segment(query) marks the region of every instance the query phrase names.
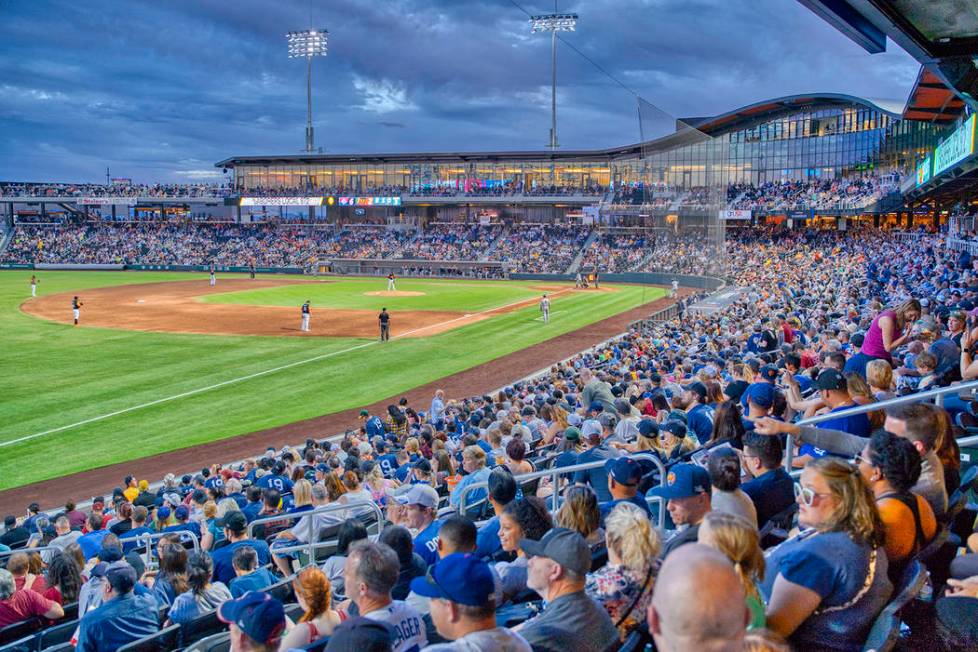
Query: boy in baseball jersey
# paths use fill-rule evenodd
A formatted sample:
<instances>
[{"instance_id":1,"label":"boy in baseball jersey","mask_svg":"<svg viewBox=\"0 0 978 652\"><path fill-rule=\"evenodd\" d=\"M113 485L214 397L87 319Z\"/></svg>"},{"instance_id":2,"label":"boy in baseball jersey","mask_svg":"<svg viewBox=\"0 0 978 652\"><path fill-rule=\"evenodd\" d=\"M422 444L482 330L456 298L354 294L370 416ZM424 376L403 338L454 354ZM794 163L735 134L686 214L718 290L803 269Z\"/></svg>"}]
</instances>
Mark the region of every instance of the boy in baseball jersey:
<instances>
[{"instance_id":1,"label":"boy in baseball jersey","mask_svg":"<svg viewBox=\"0 0 978 652\"><path fill-rule=\"evenodd\" d=\"M300 330L306 332L310 331L310 320L311 316L310 309L310 302L308 299L301 307L301 325Z\"/></svg>"},{"instance_id":2,"label":"boy in baseball jersey","mask_svg":"<svg viewBox=\"0 0 978 652\"><path fill-rule=\"evenodd\" d=\"M79 324L80 312L80 307L84 304L80 301L78 296L74 296L72 300L72 307L74 322L75 327Z\"/></svg>"},{"instance_id":3,"label":"boy in baseball jersey","mask_svg":"<svg viewBox=\"0 0 978 652\"><path fill-rule=\"evenodd\" d=\"M546 294L543 294L539 304L542 314L544 324L549 323L550 301Z\"/></svg>"}]
</instances>

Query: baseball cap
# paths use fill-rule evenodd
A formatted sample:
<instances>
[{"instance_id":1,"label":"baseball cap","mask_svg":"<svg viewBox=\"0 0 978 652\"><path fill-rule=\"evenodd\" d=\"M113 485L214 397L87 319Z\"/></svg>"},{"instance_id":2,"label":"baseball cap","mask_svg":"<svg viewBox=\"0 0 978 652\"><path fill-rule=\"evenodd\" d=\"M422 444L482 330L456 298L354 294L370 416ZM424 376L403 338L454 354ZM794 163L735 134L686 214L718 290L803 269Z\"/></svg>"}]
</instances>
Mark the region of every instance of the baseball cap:
<instances>
[{"instance_id":1,"label":"baseball cap","mask_svg":"<svg viewBox=\"0 0 978 652\"><path fill-rule=\"evenodd\" d=\"M136 583L137 578L135 569L131 565L124 561L116 561L107 565L105 569L104 576L113 589L116 593L125 594L132 590Z\"/></svg>"},{"instance_id":2,"label":"baseball cap","mask_svg":"<svg viewBox=\"0 0 978 652\"><path fill-rule=\"evenodd\" d=\"M388 623L361 617L356 617L340 623L333 632L324 648L325 652L347 652L352 649L361 652L390 652L397 637L394 627Z\"/></svg>"},{"instance_id":3,"label":"baseball cap","mask_svg":"<svg viewBox=\"0 0 978 652\"><path fill-rule=\"evenodd\" d=\"M570 426L579 427L583 424L583 420L580 414L574 413L569 413L567 416L567 421Z\"/></svg>"},{"instance_id":4,"label":"baseball cap","mask_svg":"<svg viewBox=\"0 0 978 652\"><path fill-rule=\"evenodd\" d=\"M564 430L563 436L565 440L578 442L581 438L581 432L578 428L573 426L570 426Z\"/></svg>"},{"instance_id":5,"label":"baseball cap","mask_svg":"<svg viewBox=\"0 0 978 652\"><path fill-rule=\"evenodd\" d=\"M603 404L599 402L595 401L590 403L588 407L588 412L602 412L604 408Z\"/></svg>"},{"instance_id":6,"label":"baseball cap","mask_svg":"<svg viewBox=\"0 0 978 652\"><path fill-rule=\"evenodd\" d=\"M589 419L583 423L581 429L582 435L586 438L595 435L601 436L602 428L599 422L593 419Z\"/></svg>"},{"instance_id":7,"label":"baseball cap","mask_svg":"<svg viewBox=\"0 0 978 652\"><path fill-rule=\"evenodd\" d=\"M495 584L493 575L487 563L469 553L452 553L443 558L430 568L426 576L414 578L411 582L411 590L424 597L443 599L470 606L481 606L495 603Z\"/></svg>"},{"instance_id":8,"label":"baseball cap","mask_svg":"<svg viewBox=\"0 0 978 652\"><path fill-rule=\"evenodd\" d=\"M189 516L189 509L184 505L180 505L173 511L174 515L177 520L186 520Z\"/></svg>"},{"instance_id":9,"label":"baseball cap","mask_svg":"<svg viewBox=\"0 0 978 652\"><path fill-rule=\"evenodd\" d=\"M642 419L637 426L638 431L640 435L649 438L653 438L657 437L659 430L658 424L653 419Z\"/></svg>"},{"instance_id":10,"label":"baseball cap","mask_svg":"<svg viewBox=\"0 0 978 652\"><path fill-rule=\"evenodd\" d=\"M751 386L747 394L747 399L762 408L769 408L773 405L775 398L775 388L772 384L764 383L759 383Z\"/></svg>"},{"instance_id":11,"label":"baseball cap","mask_svg":"<svg viewBox=\"0 0 978 652\"><path fill-rule=\"evenodd\" d=\"M218 527L226 528L233 532L239 533L245 531L247 527L247 518L241 511L230 511L225 514L225 516L216 523Z\"/></svg>"},{"instance_id":12,"label":"baseball cap","mask_svg":"<svg viewBox=\"0 0 978 652\"><path fill-rule=\"evenodd\" d=\"M823 369L817 378L815 384L817 389L822 390L839 390L847 388L847 382L843 375L834 369Z\"/></svg>"},{"instance_id":13,"label":"baseball cap","mask_svg":"<svg viewBox=\"0 0 978 652\"><path fill-rule=\"evenodd\" d=\"M363 417L368 416L369 416L369 411L364 409L362 409L361 411L360 409L359 416Z\"/></svg>"},{"instance_id":14,"label":"baseball cap","mask_svg":"<svg viewBox=\"0 0 978 652\"><path fill-rule=\"evenodd\" d=\"M263 645L276 645L286 625L284 608L280 601L263 592L249 591L239 598L225 601L218 608L217 613L219 620L227 624L234 624L250 638Z\"/></svg>"},{"instance_id":15,"label":"baseball cap","mask_svg":"<svg viewBox=\"0 0 978 652\"><path fill-rule=\"evenodd\" d=\"M660 426L660 431L664 431L669 432L675 436L681 438L685 437L687 433L686 425L677 420L670 420Z\"/></svg>"},{"instance_id":16,"label":"baseball cap","mask_svg":"<svg viewBox=\"0 0 978 652\"><path fill-rule=\"evenodd\" d=\"M643 474L640 466L634 459L624 457L610 459L605 462L605 469L610 476L614 479L616 483L628 486L633 486L638 484Z\"/></svg>"},{"instance_id":17,"label":"baseball cap","mask_svg":"<svg viewBox=\"0 0 978 652\"><path fill-rule=\"evenodd\" d=\"M434 488L421 484L414 484L406 493L396 496L397 501L404 505L420 505L432 509L437 507L439 499L438 495Z\"/></svg>"},{"instance_id":18,"label":"baseball cap","mask_svg":"<svg viewBox=\"0 0 978 652\"><path fill-rule=\"evenodd\" d=\"M157 516L158 520L162 520L164 521L170 517L171 511L169 507L165 506L162 506L157 509Z\"/></svg>"},{"instance_id":19,"label":"baseball cap","mask_svg":"<svg viewBox=\"0 0 978 652\"><path fill-rule=\"evenodd\" d=\"M164 494L164 502L170 504L173 508L182 504L182 500L180 496L176 493L171 493Z\"/></svg>"},{"instance_id":20,"label":"baseball cap","mask_svg":"<svg viewBox=\"0 0 978 652\"><path fill-rule=\"evenodd\" d=\"M767 364L760 367L759 374L761 378L772 381L776 380L778 376L779 371L777 366L769 364Z\"/></svg>"},{"instance_id":21,"label":"baseball cap","mask_svg":"<svg viewBox=\"0 0 978 652\"><path fill-rule=\"evenodd\" d=\"M693 382L685 387L685 390L693 392L698 396L701 400L707 398L707 388L703 383L699 382Z\"/></svg>"},{"instance_id":22,"label":"baseball cap","mask_svg":"<svg viewBox=\"0 0 978 652\"><path fill-rule=\"evenodd\" d=\"M602 426L607 427L614 427L618 422L618 418L614 414L608 413L603 413L599 416L598 421Z\"/></svg>"},{"instance_id":23,"label":"baseball cap","mask_svg":"<svg viewBox=\"0 0 978 652\"><path fill-rule=\"evenodd\" d=\"M550 529L540 540L535 540L524 538L520 540L519 547L523 550L527 557L541 556L551 559L566 569L574 572L581 576L585 575L590 571L591 563L591 556L590 549L584 538L577 531L558 527Z\"/></svg>"},{"instance_id":24,"label":"baseball cap","mask_svg":"<svg viewBox=\"0 0 978 652\"><path fill-rule=\"evenodd\" d=\"M411 466L416 469L425 473L429 474L433 471L430 463L427 459L423 458Z\"/></svg>"},{"instance_id":25,"label":"baseball cap","mask_svg":"<svg viewBox=\"0 0 978 652\"><path fill-rule=\"evenodd\" d=\"M647 495L661 497L665 499L676 499L692 497L701 494L709 494L711 490L709 475L706 469L696 464L676 464L666 475L666 481L664 485L652 488Z\"/></svg>"}]
</instances>

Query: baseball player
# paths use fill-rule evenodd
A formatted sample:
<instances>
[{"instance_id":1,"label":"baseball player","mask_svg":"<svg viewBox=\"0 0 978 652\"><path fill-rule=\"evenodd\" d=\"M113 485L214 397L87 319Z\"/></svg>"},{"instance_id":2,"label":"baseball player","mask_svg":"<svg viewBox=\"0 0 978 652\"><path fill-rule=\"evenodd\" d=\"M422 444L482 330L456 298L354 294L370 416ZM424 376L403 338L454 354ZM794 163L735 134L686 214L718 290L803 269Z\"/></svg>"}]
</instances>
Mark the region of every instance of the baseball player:
<instances>
[{"instance_id":1,"label":"baseball player","mask_svg":"<svg viewBox=\"0 0 978 652\"><path fill-rule=\"evenodd\" d=\"M210 286L216 286L216 271L214 263L212 262L209 267L209 282Z\"/></svg>"},{"instance_id":2,"label":"baseball player","mask_svg":"<svg viewBox=\"0 0 978 652\"><path fill-rule=\"evenodd\" d=\"M546 294L543 294L539 304L540 309L542 313L544 324L549 323L550 301Z\"/></svg>"},{"instance_id":3,"label":"baseball player","mask_svg":"<svg viewBox=\"0 0 978 652\"><path fill-rule=\"evenodd\" d=\"M83 304L80 300L78 296L74 296L72 300L72 307L74 322L75 327L79 324L80 314L80 309Z\"/></svg>"},{"instance_id":4,"label":"baseball player","mask_svg":"<svg viewBox=\"0 0 978 652\"><path fill-rule=\"evenodd\" d=\"M677 280L673 279L671 283L671 292L670 296L674 298L678 295L678 289L679 285Z\"/></svg>"},{"instance_id":5,"label":"baseball player","mask_svg":"<svg viewBox=\"0 0 978 652\"><path fill-rule=\"evenodd\" d=\"M310 331L310 320L311 316L310 307L310 302L308 299L301 307L301 325L300 330L304 332Z\"/></svg>"},{"instance_id":6,"label":"baseball player","mask_svg":"<svg viewBox=\"0 0 978 652\"><path fill-rule=\"evenodd\" d=\"M388 282L387 285L387 291L396 291L395 282L395 276L392 271L387 277Z\"/></svg>"},{"instance_id":7,"label":"baseball player","mask_svg":"<svg viewBox=\"0 0 978 652\"><path fill-rule=\"evenodd\" d=\"M36 297L36 291L38 282L39 282L35 275L32 275L30 280L31 292L31 297Z\"/></svg>"},{"instance_id":8,"label":"baseball player","mask_svg":"<svg viewBox=\"0 0 978 652\"><path fill-rule=\"evenodd\" d=\"M575 288L579 289L584 287L584 285L581 273L578 271L576 275L575 282Z\"/></svg>"},{"instance_id":9,"label":"baseball player","mask_svg":"<svg viewBox=\"0 0 978 652\"><path fill-rule=\"evenodd\" d=\"M249 267L250 277L251 281L255 279L256 272L256 268L254 262L252 262Z\"/></svg>"},{"instance_id":10,"label":"baseball player","mask_svg":"<svg viewBox=\"0 0 978 652\"><path fill-rule=\"evenodd\" d=\"M384 307L378 317L380 329L380 341L388 341L390 338L390 332L389 328L390 316L385 307Z\"/></svg>"}]
</instances>

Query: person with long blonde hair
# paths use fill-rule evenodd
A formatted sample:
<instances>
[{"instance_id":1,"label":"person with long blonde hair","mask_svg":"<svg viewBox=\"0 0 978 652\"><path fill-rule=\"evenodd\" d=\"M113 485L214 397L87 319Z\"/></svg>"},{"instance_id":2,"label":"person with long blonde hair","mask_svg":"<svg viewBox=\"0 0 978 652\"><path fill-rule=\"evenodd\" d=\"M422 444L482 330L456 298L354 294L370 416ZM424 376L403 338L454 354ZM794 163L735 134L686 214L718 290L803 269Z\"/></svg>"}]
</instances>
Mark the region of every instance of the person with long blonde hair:
<instances>
[{"instance_id":1,"label":"person with long blonde hair","mask_svg":"<svg viewBox=\"0 0 978 652\"><path fill-rule=\"evenodd\" d=\"M330 583L324 572L316 567L308 567L298 573L292 584L298 603L304 611L303 615L281 640L279 648L280 652L303 647L316 640L331 635L336 626L340 624L340 617L337 611L331 609L332 592Z\"/></svg>"},{"instance_id":2,"label":"person with long blonde hair","mask_svg":"<svg viewBox=\"0 0 978 652\"><path fill-rule=\"evenodd\" d=\"M894 397L893 386L893 375L891 366L886 360L877 359L869 361L866 367L866 378L873 395L877 401L887 400Z\"/></svg>"},{"instance_id":3,"label":"person with long blonde hair","mask_svg":"<svg viewBox=\"0 0 978 652\"><path fill-rule=\"evenodd\" d=\"M654 576L657 569L656 559L661 549L659 536L645 513L637 506L627 503L620 503L607 514L605 539L608 552L608 563L587 575L585 590L587 595L603 606L619 630L620 636L623 640L633 628L643 621L653 592Z\"/></svg>"},{"instance_id":4,"label":"person with long blonde hair","mask_svg":"<svg viewBox=\"0 0 978 652\"><path fill-rule=\"evenodd\" d=\"M581 534L592 549L600 545L604 539L604 531L600 526L600 509L597 497L594 491L588 486L576 484L567 486L564 492L564 500L561 506L554 515L556 526L574 530Z\"/></svg>"},{"instance_id":5,"label":"person with long blonde hair","mask_svg":"<svg viewBox=\"0 0 978 652\"><path fill-rule=\"evenodd\" d=\"M795 489L802 531L770 552L766 560L768 568L760 588L767 599L766 621L770 629L786 638L795 649L859 650L857 641L864 641L876 618L889 600L893 588L888 578L888 563L884 548L885 530L872 493L856 467L837 458L825 457L808 462Z\"/></svg>"},{"instance_id":6,"label":"person with long blonde hair","mask_svg":"<svg viewBox=\"0 0 978 652\"><path fill-rule=\"evenodd\" d=\"M724 512L712 511L705 516L698 532L698 542L719 550L731 560L744 588L746 603L751 615L751 621L748 625L749 629L763 628L765 624L765 605L757 583L763 578L765 569L764 555L759 544L759 536L757 528L738 516Z\"/></svg>"}]
</instances>

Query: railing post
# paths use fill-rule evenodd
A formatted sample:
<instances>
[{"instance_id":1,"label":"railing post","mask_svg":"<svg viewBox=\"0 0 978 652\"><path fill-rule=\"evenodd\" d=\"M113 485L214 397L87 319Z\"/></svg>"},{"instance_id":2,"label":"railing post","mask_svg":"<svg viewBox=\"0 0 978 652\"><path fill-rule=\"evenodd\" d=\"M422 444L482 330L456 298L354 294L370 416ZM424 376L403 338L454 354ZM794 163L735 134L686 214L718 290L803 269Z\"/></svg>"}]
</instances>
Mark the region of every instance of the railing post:
<instances>
[{"instance_id":1,"label":"railing post","mask_svg":"<svg viewBox=\"0 0 978 652\"><path fill-rule=\"evenodd\" d=\"M784 461L785 470L789 472L792 470L794 442L794 437L792 434L788 434L786 438Z\"/></svg>"}]
</instances>

